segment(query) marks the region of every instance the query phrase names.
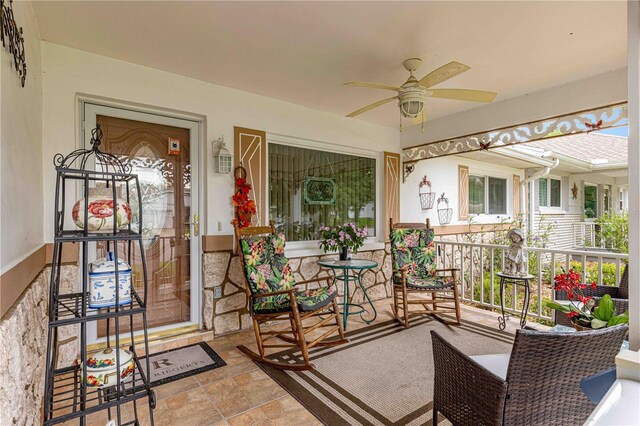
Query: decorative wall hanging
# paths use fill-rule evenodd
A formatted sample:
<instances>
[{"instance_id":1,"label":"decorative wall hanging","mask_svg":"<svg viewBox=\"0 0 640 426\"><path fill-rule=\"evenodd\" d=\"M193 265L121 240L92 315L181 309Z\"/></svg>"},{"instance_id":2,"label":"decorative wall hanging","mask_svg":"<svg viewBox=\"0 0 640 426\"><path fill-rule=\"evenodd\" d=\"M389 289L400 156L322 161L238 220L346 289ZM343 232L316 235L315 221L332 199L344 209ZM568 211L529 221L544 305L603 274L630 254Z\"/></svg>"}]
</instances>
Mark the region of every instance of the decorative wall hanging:
<instances>
[{"instance_id":1,"label":"decorative wall hanging","mask_svg":"<svg viewBox=\"0 0 640 426\"><path fill-rule=\"evenodd\" d=\"M453 213L453 209L449 207L449 200L445 196L444 191L438 199L437 203L437 207L438 217L440 225L445 225L450 223L452 218Z\"/></svg>"},{"instance_id":2,"label":"decorative wall hanging","mask_svg":"<svg viewBox=\"0 0 640 426\"><path fill-rule=\"evenodd\" d=\"M336 198L336 187L334 178L310 177L306 177L304 180L304 200L306 204L315 205L331 205L335 204Z\"/></svg>"},{"instance_id":3,"label":"decorative wall hanging","mask_svg":"<svg viewBox=\"0 0 640 426\"><path fill-rule=\"evenodd\" d=\"M9 52L13 55L14 66L20 77L21 86L25 87L26 76L27 70L25 57L24 40L22 27L18 27L15 21L12 8L12 0L9 1L7 6L4 0L0 0L0 20L1 24L0 35L3 47L8 48Z\"/></svg>"},{"instance_id":4,"label":"decorative wall hanging","mask_svg":"<svg viewBox=\"0 0 640 426\"><path fill-rule=\"evenodd\" d=\"M169 137L168 140L168 154L171 155L180 155L181 151L181 143L180 139L176 138L173 138Z\"/></svg>"},{"instance_id":5,"label":"decorative wall hanging","mask_svg":"<svg viewBox=\"0 0 640 426\"><path fill-rule=\"evenodd\" d=\"M572 199L577 199L579 190L575 182L571 190L572 194Z\"/></svg>"},{"instance_id":6,"label":"decorative wall hanging","mask_svg":"<svg viewBox=\"0 0 640 426\"><path fill-rule=\"evenodd\" d=\"M306 204L315 205L335 205L337 190L336 186L335 173L331 160L326 152L322 152L325 160L324 164L316 160L317 151L314 151L306 166L304 173L303 186L303 199ZM316 177L315 174L325 175ZM329 174L334 177L325 177Z\"/></svg>"},{"instance_id":7,"label":"decorative wall hanging","mask_svg":"<svg viewBox=\"0 0 640 426\"><path fill-rule=\"evenodd\" d=\"M252 187L246 180L246 171L241 163L234 171L236 191L232 198L235 209L235 217L231 222L232 225L238 224L239 228L244 228L250 226L252 216L256 214L256 205L254 201L250 199L248 194Z\"/></svg>"},{"instance_id":8,"label":"decorative wall hanging","mask_svg":"<svg viewBox=\"0 0 640 426\"><path fill-rule=\"evenodd\" d=\"M419 184L419 196L422 210L432 209L434 204L435 198L435 193L431 191L431 182L427 179L426 174Z\"/></svg>"}]
</instances>

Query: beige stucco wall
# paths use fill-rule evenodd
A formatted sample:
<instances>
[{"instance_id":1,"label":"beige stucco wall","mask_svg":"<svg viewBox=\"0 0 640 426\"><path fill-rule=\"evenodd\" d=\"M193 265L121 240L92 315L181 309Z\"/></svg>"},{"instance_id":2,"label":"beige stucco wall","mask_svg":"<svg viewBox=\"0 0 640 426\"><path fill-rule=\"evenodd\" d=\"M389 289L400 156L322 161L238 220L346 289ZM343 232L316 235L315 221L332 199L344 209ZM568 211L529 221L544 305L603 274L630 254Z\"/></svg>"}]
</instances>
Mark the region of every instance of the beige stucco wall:
<instances>
[{"instance_id":1,"label":"beige stucco wall","mask_svg":"<svg viewBox=\"0 0 640 426\"><path fill-rule=\"evenodd\" d=\"M30 2L13 2L13 10L17 24L23 28L27 71L25 87L20 87L20 79L13 65L13 59L7 48L2 48L0 64L1 87L0 96L1 100L0 189L0 273L5 272L40 247L43 242L43 192L42 169L42 80L41 49L38 30ZM51 214L48 219L52 221Z\"/></svg>"}]
</instances>

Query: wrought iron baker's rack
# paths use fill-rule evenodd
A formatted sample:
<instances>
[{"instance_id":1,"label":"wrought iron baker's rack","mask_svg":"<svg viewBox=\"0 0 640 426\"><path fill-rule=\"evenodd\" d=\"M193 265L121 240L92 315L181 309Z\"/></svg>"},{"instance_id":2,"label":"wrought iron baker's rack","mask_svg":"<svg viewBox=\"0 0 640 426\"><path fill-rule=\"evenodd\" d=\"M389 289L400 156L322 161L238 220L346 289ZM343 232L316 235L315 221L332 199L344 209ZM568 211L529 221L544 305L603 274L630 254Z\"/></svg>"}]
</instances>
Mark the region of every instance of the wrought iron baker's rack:
<instances>
[{"instance_id":1,"label":"wrought iron baker's rack","mask_svg":"<svg viewBox=\"0 0 640 426\"><path fill-rule=\"evenodd\" d=\"M115 421L117 425L138 425L140 421L142 399L147 398L149 423L153 425L153 410L156 404L155 392L151 389L148 374L150 369L148 356L141 360L137 344L143 348L145 354L149 353L147 326L147 272L142 236L142 205L140 184L137 176L115 156L101 151L100 146L103 135L99 125L92 132L91 149L77 149L65 157L58 153L54 158L56 173L54 239L50 279L48 340L47 345L43 425L53 425L79 418L79 425L86 425L88 415L107 409L107 419ZM113 250L116 283L115 306L97 309L89 308L88 273L89 253L97 242L105 243L107 251ZM106 320L106 346L111 347L115 342L116 384L108 387L86 386L87 360L93 352L87 346L87 327L89 323ZM111 193L106 199L113 202L113 227L110 232L91 232L88 226L88 211L90 190L102 184ZM142 295L135 289L132 272L131 302L120 304L118 255L124 255L133 269L132 257L137 249L142 271ZM62 285L63 247L79 243L80 291L65 291ZM79 358L70 365L59 366L60 327L79 327ZM137 223L118 230L117 218L118 192L124 195L128 206L135 200L137 207ZM84 210L84 228L80 229L69 218L69 195L73 201L78 195L82 197L79 208ZM134 373L121 379L121 362L119 349L128 344L134 363ZM134 332L134 320L141 316L143 329L138 337ZM132 404L132 410L123 411L123 406ZM118 253L120 243L124 253ZM122 331L128 324L128 331Z\"/></svg>"}]
</instances>

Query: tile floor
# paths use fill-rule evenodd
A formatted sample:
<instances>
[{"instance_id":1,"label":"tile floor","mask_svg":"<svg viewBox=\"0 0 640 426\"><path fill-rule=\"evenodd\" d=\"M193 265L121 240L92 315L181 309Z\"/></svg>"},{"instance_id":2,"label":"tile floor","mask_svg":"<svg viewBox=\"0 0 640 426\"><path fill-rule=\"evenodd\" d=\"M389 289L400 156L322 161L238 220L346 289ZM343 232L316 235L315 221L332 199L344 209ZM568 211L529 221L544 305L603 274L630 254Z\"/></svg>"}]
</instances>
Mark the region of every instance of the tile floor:
<instances>
[{"instance_id":1,"label":"tile floor","mask_svg":"<svg viewBox=\"0 0 640 426\"><path fill-rule=\"evenodd\" d=\"M166 384L155 388L157 395L157 406L153 413L155 424L160 426L173 425L317 425L321 424L317 419L249 359L236 349L236 345L243 344L255 349L254 331L249 330L214 338L207 343L226 361L227 366ZM497 314L468 306L463 306L463 319L497 328ZM382 322L392 318L390 306L391 298L375 302L378 312L377 322ZM91 416L87 425L101 426L105 424L105 415L101 413ZM357 315L349 318L348 331L366 326ZM148 423L146 400L138 405L143 426ZM518 321L514 318L507 322L507 331L514 333L518 326ZM170 342L163 345L153 345L151 352L165 350L174 345ZM122 411L123 422L131 418L132 407L125 407ZM528 323L532 327L543 329L548 327L534 323ZM197 339L192 337L184 343L193 343ZM78 424L76 420L68 424Z\"/></svg>"}]
</instances>

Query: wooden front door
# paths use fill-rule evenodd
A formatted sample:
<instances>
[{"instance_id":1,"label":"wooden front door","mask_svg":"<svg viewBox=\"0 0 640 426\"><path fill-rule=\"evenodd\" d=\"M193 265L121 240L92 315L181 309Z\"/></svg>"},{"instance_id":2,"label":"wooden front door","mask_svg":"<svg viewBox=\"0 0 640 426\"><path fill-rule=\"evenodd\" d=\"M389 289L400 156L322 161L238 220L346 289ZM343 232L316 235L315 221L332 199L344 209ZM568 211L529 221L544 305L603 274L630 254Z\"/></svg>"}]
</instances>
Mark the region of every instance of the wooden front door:
<instances>
[{"instance_id":1,"label":"wooden front door","mask_svg":"<svg viewBox=\"0 0 640 426\"><path fill-rule=\"evenodd\" d=\"M126 164L131 165L131 172L139 176L142 204L142 229L148 277L147 314L148 327L152 328L190 321L190 240L191 194L190 129L119 118L96 115L96 123L100 125L104 135L102 143L103 151L116 155ZM142 297L144 290L139 253L132 253L133 285ZM107 332L105 322L98 325L98 337L104 337ZM97 256L104 257L107 248L98 245ZM138 323L134 323L134 329L141 329L141 318L137 316ZM126 253L127 248L123 246L118 253ZM132 206L134 211L138 211L137 206Z\"/></svg>"}]
</instances>

